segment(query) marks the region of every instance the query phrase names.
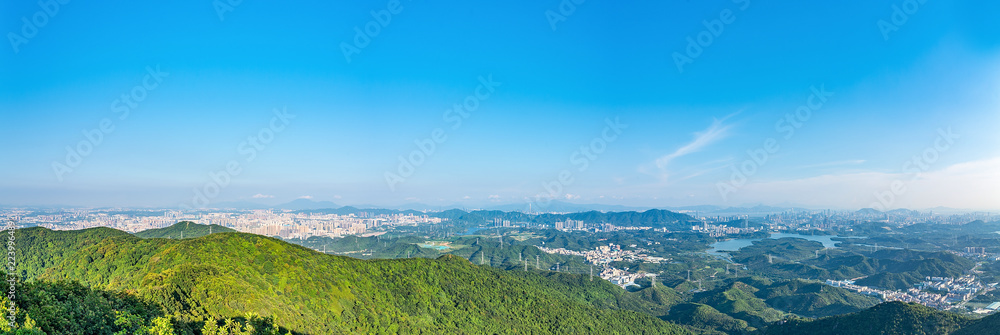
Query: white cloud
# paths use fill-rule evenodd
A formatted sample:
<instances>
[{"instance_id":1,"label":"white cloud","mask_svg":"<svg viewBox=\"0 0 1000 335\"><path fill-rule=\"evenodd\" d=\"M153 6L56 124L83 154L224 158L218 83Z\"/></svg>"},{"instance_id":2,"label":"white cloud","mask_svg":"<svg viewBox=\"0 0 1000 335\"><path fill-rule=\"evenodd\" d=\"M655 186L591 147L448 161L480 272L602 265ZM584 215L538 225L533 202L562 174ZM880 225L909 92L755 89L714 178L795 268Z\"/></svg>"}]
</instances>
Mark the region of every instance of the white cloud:
<instances>
[{"instance_id":1,"label":"white cloud","mask_svg":"<svg viewBox=\"0 0 1000 335\"><path fill-rule=\"evenodd\" d=\"M314 197L310 195L304 195L297 198L302 199L311 199Z\"/></svg>"},{"instance_id":2,"label":"white cloud","mask_svg":"<svg viewBox=\"0 0 1000 335\"><path fill-rule=\"evenodd\" d=\"M694 139L690 142L682 146L671 153L660 157L655 160L650 164L644 165L639 167L639 171L651 175L660 179L665 182L671 173L666 169L674 159L700 151L712 144L729 136L732 125L723 124L725 121L740 112L736 112L719 119L714 119L711 125L703 131L694 133Z\"/></svg>"},{"instance_id":3,"label":"white cloud","mask_svg":"<svg viewBox=\"0 0 1000 335\"><path fill-rule=\"evenodd\" d=\"M568 200L579 199L580 197L579 195L567 194L569 193L565 194L565 198Z\"/></svg>"},{"instance_id":4,"label":"white cloud","mask_svg":"<svg viewBox=\"0 0 1000 335\"><path fill-rule=\"evenodd\" d=\"M274 198L274 196L272 195L267 195L259 193L254 195L253 194L252 198L257 199L270 198Z\"/></svg>"},{"instance_id":5,"label":"white cloud","mask_svg":"<svg viewBox=\"0 0 1000 335\"><path fill-rule=\"evenodd\" d=\"M838 174L829 174L799 179L749 183L729 197L729 203L752 202L774 203L791 202L805 205L827 207L862 208L885 204L887 209L898 208L921 209L942 206L955 208L995 210L1000 208L1000 157L960 163L918 174L906 173L861 172ZM892 192L892 182L902 183L896 192Z\"/></svg>"}]
</instances>

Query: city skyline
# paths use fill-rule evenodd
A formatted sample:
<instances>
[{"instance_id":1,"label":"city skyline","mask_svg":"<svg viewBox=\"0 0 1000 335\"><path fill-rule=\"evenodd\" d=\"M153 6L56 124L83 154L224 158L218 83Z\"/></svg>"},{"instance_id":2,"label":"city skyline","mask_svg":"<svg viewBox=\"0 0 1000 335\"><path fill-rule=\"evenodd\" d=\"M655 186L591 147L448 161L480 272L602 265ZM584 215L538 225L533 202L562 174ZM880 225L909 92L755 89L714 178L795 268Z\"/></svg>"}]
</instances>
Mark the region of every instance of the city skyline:
<instances>
[{"instance_id":1,"label":"city skyline","mask_svg":"<svg viewBox=\"0 0 1000 335\"><path fill-rule=\"evenodd\" d=\"M172 5L59 3L55 10L32 2L0 5L8 43L0 53L0 105L7 117L1 136L8 145L0 172L0 205L200 207L199 191L207 204L240 201L275 204L302 198L336 203L387 206L411 203L480 206L559 200L572 203L654 207L758 204L850 209L871 207L925 209L939 206L975 210L1000 210L1000 41L995 20L982 19L999 5L983 1L967 4L927 2L898 14L899 2L881 1L864 5L728 2L679 6L667 3L630 5L583 1L568 13L561 2L446 5L407 1L295 6L246 2L227 9L208 2ZM47 18L44 24L33 23L38 12Z\"/></svg>"}]
</instances>

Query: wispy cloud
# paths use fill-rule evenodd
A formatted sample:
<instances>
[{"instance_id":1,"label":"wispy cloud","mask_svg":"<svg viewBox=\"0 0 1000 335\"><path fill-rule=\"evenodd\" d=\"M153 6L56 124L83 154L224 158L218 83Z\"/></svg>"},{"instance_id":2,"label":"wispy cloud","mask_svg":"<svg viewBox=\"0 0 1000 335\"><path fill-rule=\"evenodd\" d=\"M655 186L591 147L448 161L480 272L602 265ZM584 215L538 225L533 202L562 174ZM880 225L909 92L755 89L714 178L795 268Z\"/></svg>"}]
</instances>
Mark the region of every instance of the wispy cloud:
<instances>
[{"instance_id":1,"label":"wispy cloud","mask_svg":"<svg viewBox=\"0 0 1000 335\"><path fill-rule=\"evenodd\" d=\"M259 193L254 195L253 194L252 198L257 199L262 199L269 198L267 199L274 198L274 196L272 195L267 195Z\"/></svg>"},{"instance_id":2,"label":"wispy cloud","mask_svg":"<svg viewBox=\"0 0 1000 335\"><path fill-rule=\"evenodd\" d=\"M669 154L659 157L650 164L639 167L640 172L646 173L654 176L665 182L671 173L668 171L668 167L672 161L680 157L701 151L712 144L717 142L729 136L732 124L725 124L726 120L740 113L739 111L719 119L714 119L710 126L702 131L694 133L694 139Z\"/></svg>"},{"instance_id":3,"label":"wispy cloud","mask_svg":"<svg viewBox=\"0 0 1000 335\"><path fill-rule=\"evenodd\" d=\"M310 195L304 195L297 198L302 199L311 199L314 197Z\"/></svg>"}]
</instances>

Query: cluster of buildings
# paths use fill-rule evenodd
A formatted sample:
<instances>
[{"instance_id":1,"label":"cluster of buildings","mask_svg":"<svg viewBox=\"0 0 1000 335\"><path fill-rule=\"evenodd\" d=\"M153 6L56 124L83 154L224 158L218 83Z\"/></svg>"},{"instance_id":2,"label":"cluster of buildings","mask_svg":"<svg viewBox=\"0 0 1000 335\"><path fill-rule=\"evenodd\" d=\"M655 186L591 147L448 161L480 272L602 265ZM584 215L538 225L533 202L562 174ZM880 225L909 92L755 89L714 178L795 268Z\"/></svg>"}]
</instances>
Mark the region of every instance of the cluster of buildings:
<instances>
[{"instance_id":1,"label":"cluster of buildings","mask_svg":"<svg viewBox=\"0 0 1000 335\"><path fill-rule=\"evenodd\" d=\"M630 245L636 250L622 250L620 245L610 244L596 247L595 250L589 251L584 254L588 262L595 264L605 264L616 261L639 261L647 263L653 263L657 264L668 261L670 259L648 255L644 253L644 249L635 248L637 245Z\"/></svg>"},{"instance_id":2,"label":"cluster of buildings","mask_svg":"<svg viewBox=\"0 0 1000 335\"><path fill-rule=\"evenodd\" d=\"M316 236L339 237L347 235L364 235L384 227L399 226L414 226L420 224L440 224L443 219L424 215L402 214L390 214L374 215L365 212L346 215L268 210L191 212L173 211L152 211L76 210L53 214L22 216L19 221L21 226L40 226L55 230L73 230L97 227L110 227L129 232L133 232L166 227L181 221L189 221L201 224L214 224L231 228L238 231L268 236L276 236L286 239Z\"/></svg>"},{"instance_id":3,"label":"cluster of buildings","mask_svg":"<svg viewBox=\"0 0 1000 335\"><path fill-rule=\"evenodd\" d=\"M650 263L661 263L670 260L665 258L646 255L643 249L627 250L622 250L620 245L610 243L607 245L601 245L590 251L575 251L562 248L548 248L541 246L538 247L541 251L552 254L579 256L586 258L587 262L596 265L602 265L617 261L640 261ZM635 248L635 245L630 246Z\"/></svg>"},{"instance_id":4,"label":"cluster of buildings","mask_svg":"<svg viewBox=\"0 0 1000 335\"><path fill-rule=\"evenodd\" d=\"M590 227L581 220L577 220L567 219L564 221L559 221L554 223L554 228L558 230L568 231L577 230L586 230Z\"/></svg>"},{"instance_id":5,"label":"cluster of buildings","mask_svg":"<svg viewBox=\"0 0 1000 335\"><path fill-rule=\"evenodd\" d=\"M619 226L608 223L586 223L582 220L578 220L566 219L568 220L555 222L553 226L555 229L563 231L583 231L602 232L625 231L634 231L655 229L653 227L645 226ZM666 228L662 230L666 233ZM504 227L509 227L505 225Z\"/></svg>"},{"instance_id":6,"label":"cluster of buildings","mask_svg":"<svg viewBox=\"0 0 1000 335\"><path fill-rule=\"evenodd\" d=\"M967 275L958 278L926 277L924 282L916 285L919 289L931 290L945 292L964 296L962 300L968 300L986 287L973 275Z\"/></svg>"},{"instance_id":7,"label":"cluster of buildings","mask_svg":"<svg viewBox=\"0 0 1000 335\"><path fill-rule=\"evenodd\" d=\"M996 312L999 308L1000 310L1000 302L994 302L983 308L974 310L975 313L980 314L986 314Z\"/></svg>"},{"instance_id":8,"label":"cluster of buildings","mask_svg":"<svg viewBox=\"0 0 1000 335\"><path fill-rule=\"evenodd\" d=\"M655 286L655 274L643 273L630 273L624 270L612 268L608 267L601 271L600 277L610 282L623 288L629 286L636 285L635 280L648 277L653 277L653 281Z\"/></svg>"},{"instance_id":9,"label":"cluster of buildings","mask_svg":"<svg viewBox=\"0 0 1000 335\"><path fill-rule=\"evenodd\" d=\"M554 248L538 247L541 251L552 254L580 256L586 258L588 263L601 266L600 277L622 287L633 285L636 279L655 276L654 274L642 273L633 273L620 269L613 268L607 265L612 262L617 261L639 261L651 263L661 263L671 260L665 258L646 255L643 249L634 248L637 245L630 245L636 250L622 250L621 245L610 243L607 245L601 245L590 251L575 251L562 248Z\"/></svg>"},{"instance_id":10,"label":"cluster of buildings","mask_svg":"<svg viewBox=\"0 0 1000 335\"><path fill-rule=\"evenodd\" d=\"M491 221L495 227L514 227L515 225L509 220L499 218L495 218Z\"/></svg>"},{"instance_id":11,"label":"cluster of buildings","mask_svg":"<svg viewBox=\"0 0 1000 335\"><path fill-rule=\"evenodd\" d=\"M24 213L18 218L19 225L23 227L32 226L40 226L55 230L76 230L97 227L109 227L130 232L134 232L165 227L180 221L181 214L172 211L116 210L112 209L106 210L93 210L77 209L73 210L40 214Z\"/></svg>"},{"instance_id":12,"label":"cluster of buildings","mask_svg":"<svg viewBox=\"0 0 1000 335\"><path fill-rule=\"evenodd\" d=\"M912 288L905 291L891 290L885 290L864 286L856 285L854 281L848 280L837 281L828 279L825 283L831 286L843 288L860 293L860 294L878 297L884 301L897 301L918 303L926 306L943 310L952 307L952 303L959 300L949 299L948 295L938 294L920 291L919 289Z\"/></svg>"},{"instance_id":13,"label":"cluster of buildings","mask_svg":"<svg viewBox=\"0 0 1000 335\"><path fill-rule=\"evenodd\" d=\"M723 224L721 225L717 225L711 224L706 221L699 225L692 226L691 230L698 232L706 233L713 237L723 237L729 235L736 235L749 234L761 231L764 228L758 227L750 227L744 219L742 227L735 227Z\"/></svg>"},{"instance_id":14,"label":"cluster of buildings","mask_svg":"<svg viewBox=\"0 0 1000 335\"><path fill-rule=\"evenodd\" d=\"M985 287L972 275L957 278L927 277L925 281L915 288L911 288L904 291L894 290L886 290L857 285L851 280L827 280L826 284L836 287L840 287L866 295L878 297L884 301L898 301L919 303L926 306L943 310L952 308L959 304L969 301L978 294L992 288L995 284ZM923 291L929 289L944 293L934 293Z\"/></svg>"},{"instance_id":15,"label":"cluster of buildings","mask_svg":"<svg viewBox=\"0 0 1000 335\"><path fill-rule=\"evenodd\" d=\"M648 230L653 229L654 231L658 231L667 232L667 228L657 229L652 227L644 226L618 226L611 224L604 223L606 224L600 224L596 231L602 232L625 231L631 231Z\"/></svg>"},{"instance_id":16,"label":"cluster of buildings","mask_svg":"<svg viewBox=\"0 0 1000 335\"><path fill-rule=\"evenodd\" d=\"M886 211L880 211L869 209L864 209L856 211L833 211L829 210L817 211L790 211L763 215L761 222L772 230L786 230L803 228L808 229L831 229L841 227L847 227L866 222L879 222L891 224L898 226L905 226L917 223L948 224L964 224L978 220L989 222L1000 220L998 213L978 212L955 214L936 213L932 211L923 212L901 209Z\"/></svg>"},{"instance_id":17,"label":"cluster of buildings","mask_svg":"<svg viewBox=\"0 0 1000 335\"><path fill-rule=\"evenodd\" d=\"M974 260L989 261L994 261L992 262L1000 261L1000 253L987 253L985 248L975 247L967 247L964 252L951 252L957 255L962 257Z\"/></svg>"},{"instance_id":18,"label":"cluster of buildings","mask_svg":"<svg viewBox=\"0 0 1000 335\"><path fill-rule=\"evenodd\" d=\"M233 213L224 212L203 214L188 220L203 224L216 224L232 228L239 231L269 236L276 236L286 239L298 238L303 239L314 236L339 237L347 235L364 235L383 228L398 226L414 226L420 224L436 224L441 223L443 219L424 215L400 214L392 214L372 215L368 213L348 214L344 215L338 214L277 212L269 210L254 210L249 212Z\"/></svg>"}]
</instances>

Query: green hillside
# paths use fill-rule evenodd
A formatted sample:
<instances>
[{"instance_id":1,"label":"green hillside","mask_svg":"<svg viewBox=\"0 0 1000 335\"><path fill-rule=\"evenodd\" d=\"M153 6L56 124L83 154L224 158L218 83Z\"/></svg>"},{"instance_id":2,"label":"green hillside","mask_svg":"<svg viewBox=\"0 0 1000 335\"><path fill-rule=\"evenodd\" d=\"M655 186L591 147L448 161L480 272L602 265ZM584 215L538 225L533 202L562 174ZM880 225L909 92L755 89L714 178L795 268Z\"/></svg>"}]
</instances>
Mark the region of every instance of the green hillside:
<instances>
[{"instance_id":1,"label":"green hillside","mask_svg":"<svg viewBox=\"0 0 1000 335\"><path fill-rule=\"evenodd\" d=\"M920 282L926 277L958 277L973 267L974 263L968 259L946 252L934 252L907 250L882 250L864 255L849 251L837 250L820 254L815 252L823 249L821 243L795 238L781 238L783 239L754 241L752 245L731 253L733 261L745 265L755 272L773 278L805 278L814 280L864 278L856 281L858 285L892 289L907 289Z\"/></svg>"},{"instance_id":2,"label":"green hillside","mask_svg":"<svg viewBox=\"0 0 1000 335\"><path fill-rule=\"evenodd\" d=\"M975 335L1000 334L1000 314L996 314L996 313L975 321L971 324L951 334L952 335Z\"/></svg>"},{"instance_id":3,"label":"green hillside","mask_svg":"<svg viewBox=\"0 0 1000 335\"><path fill-rule=\"evenodd\" d=\"M799 280L781 282L766 286L756 293L756 296L762 299L770 306L777 309L808 317L822 317L856 312L874 306L880 302L878 298L858 294L841 288L833 287L824 284Z\"/></svg>"},{"instance_id":4,"label":"green hillside","mask_svg":"<svg viewBox=\"0 0 1000 335\"><path fill-rule=\"evenodd\" d=\"M18 328L13 330L6 322L0 324L0 334L35 335L56 334L170 335L185 334L183 330L192 327L164 315L162 307L125 292L118 292L89 288L73 281L33 281L18 286L14 302L19 310L17 314ZM250 315L205 323L201 329L203 335L288 335L290 331L276 326L271 318ZM8 305L7 296L0 296L0 304Z\"/></svg>"},{"instance_id":5,"label":"green hillside","mask_svg":"<svg viewBox=\"0 0 1000 335\"><path fill-rule=\"evenodd\" d=\"M783 317L783 313L770 307L761 299L754 294L760 289L742 282L735 282L727 286L714 290L695 294L692 301L710 306L719 311L738 319L746 321L751 327L760 328Z\"/></svg>"},{"instance_id":6,"label":"green hillside","mask_svg":"<svg viewBox=\"0 0 1000 335\"><path fill-rule=\"evenodd\" d=\"M237 232L233 229L218 225L204 225L195 223L188 221L182 221L165 228L147 230L135 233L134 235L143 238L171 238L175 239L188 238L194 238L216 233L231 232Z\"/></svg>"},{"instance_id":7,"label":"green hillside","mask_svg":"<svg viewBox=\"0 0 1000 335\"><path fill-rule=\"evenodd\" d=\"M743 334L753 330L746 321L736 319L720 312L714 308L708 305L693 303L683 303L673 307L664 319L678 323L688 325L696 330L707 333Z\"/></svg>"},{"instance_id":8,"label":"green hillside","mask_svg":"<svg viewBox=\"0 0 1000 335\"><path fill-rule=\"evenodd\" d=\"M137 297L122 293L90 289L74 282L33 282L17 287L15 302L24 314L30 315L31 320L26 323L35 325L25 328L34 328L48 334L109 334L120 329L115 324L117 314L126 314L147 322L163 315L162 311L156 306L143 301ZM5 322L0 325L0 330L9 331L9 325ZM0 299L7 307L7 296L3 295ZM18 315L23 318L18 324L25 325L23 315Z\"/></svg>"},{"instance_id":9,"label":"green hillside","mask_svg":"<svg viewBox=\"0 0 1000 335\"><path fill-rule=\"evenodd\" d=\"M129 293L142 300L161 306L163 314L170 316L178 333L199 333L205 322L245 316L249 313L272 318L281 327L308 334L367 333L615 333L684 334L685 329L644 313L618 309L630 304L653 304L631 296L612 284L600 280L591 282L582 276L540 272L508 271L476 265L453 255L432 259L362 260L322 254L268 237L241 233L218 233L194 239L143 239L110 228L96 228L79 231L54 231L38 227L18 230L19 271L27 281L74 280L94 289ZM652 293L648 299L672 300L667 291ZM588 283L581 288L573 283Z\"/></svg>"},{"instance_id":10,"label":"green hillside","mask_svg":"<svg viewBox=\"0 0 1000 335\"><path fill-rule=\"evenodd\" d=\"M970 319L951 313L938 311L918 304L897 302L888 302L860 312L824 318L813 321L797 320L790 320L786 322L768 327L763 333L767 335L783 335L800 334L823 335L839 335L843 334L862 335L874 334L885 335L929 335L950 334L961 327L974 323ZM975 334L997 334L995 331Z\"/></svg>"}]
</instances>

